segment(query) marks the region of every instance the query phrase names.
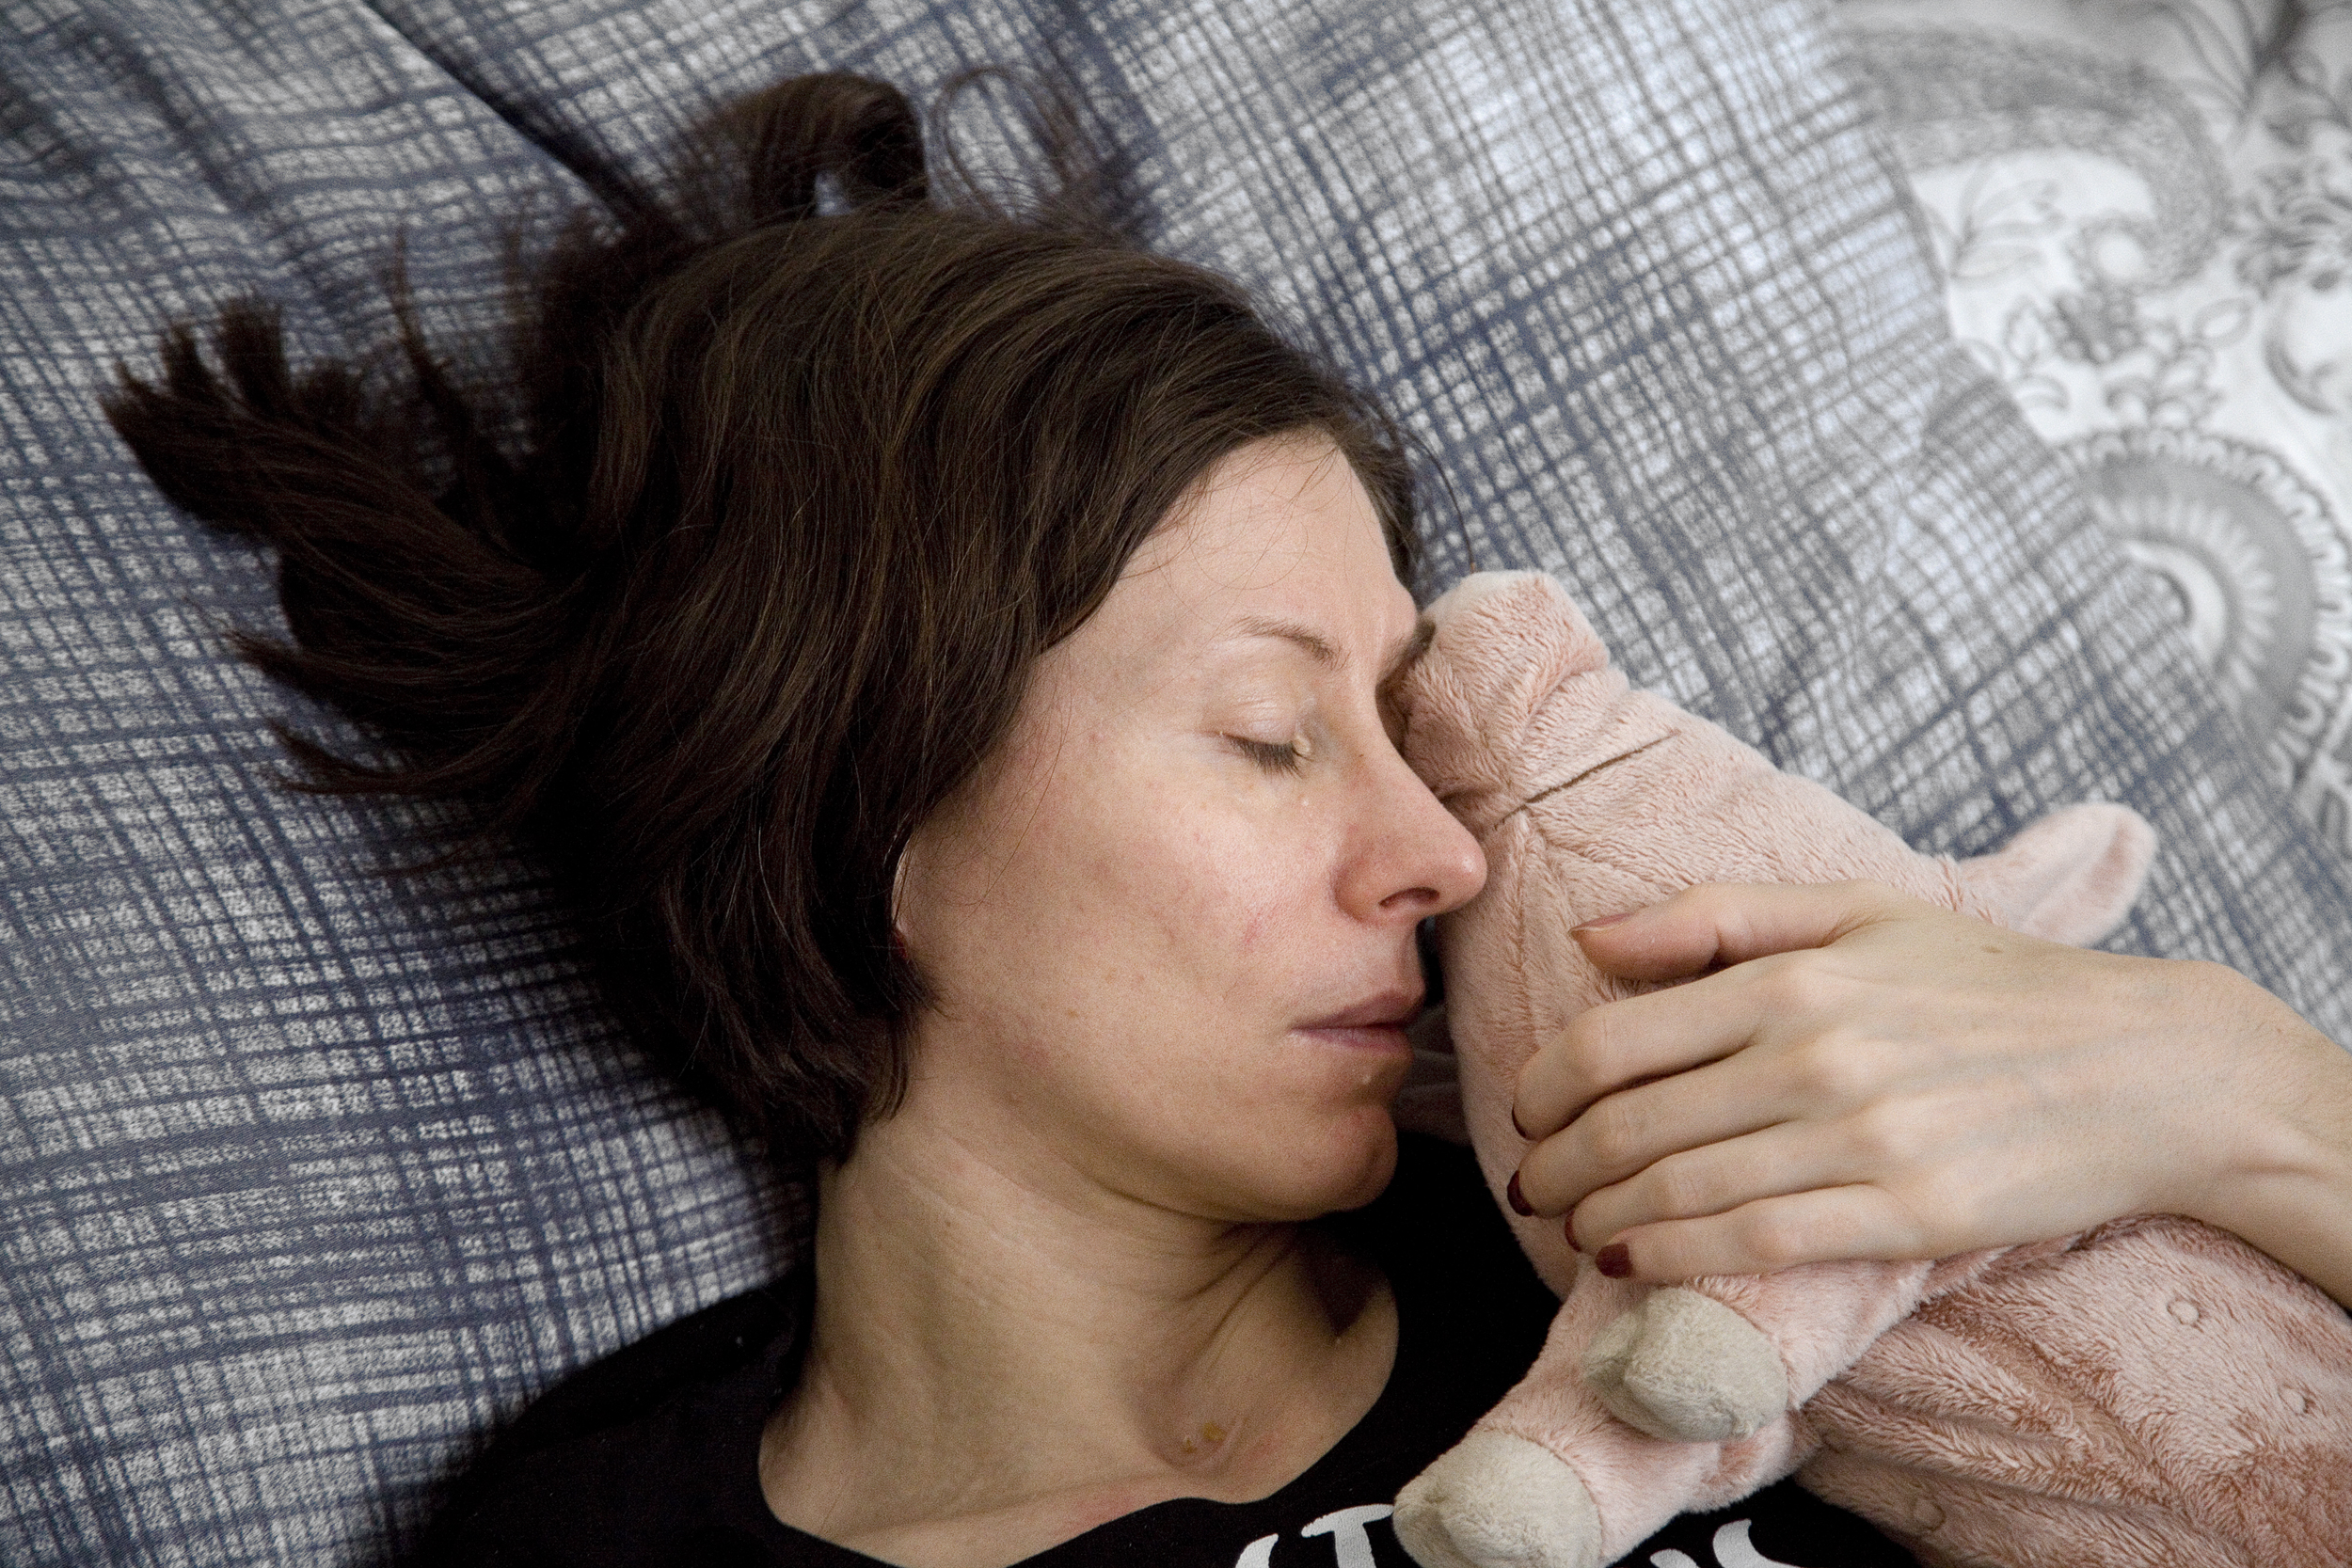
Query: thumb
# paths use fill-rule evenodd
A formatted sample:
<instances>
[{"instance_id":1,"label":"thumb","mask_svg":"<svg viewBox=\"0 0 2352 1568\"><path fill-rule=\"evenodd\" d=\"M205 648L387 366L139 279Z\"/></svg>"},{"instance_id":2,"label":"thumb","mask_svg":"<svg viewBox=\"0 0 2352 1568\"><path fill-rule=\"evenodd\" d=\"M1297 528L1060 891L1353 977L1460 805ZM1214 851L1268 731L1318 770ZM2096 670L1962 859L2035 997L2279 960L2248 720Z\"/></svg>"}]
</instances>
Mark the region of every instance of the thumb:
<instances>
[{"instance_id":1,"label":"thumb","mask_svg":"<svg viewBox=\"0 0 2352 1568\"><path fill-rule=\"evenodd\" d=\"M1589 959L1604 972L1628 980L1664 981L1684 978L1772 954L1829 945L1862 928L1929 907L1879 883L1846 882L1827 885L1712 884L1690 888L1654 906L1589 922L1572 928Z\"/></svg>"}]
</instances>

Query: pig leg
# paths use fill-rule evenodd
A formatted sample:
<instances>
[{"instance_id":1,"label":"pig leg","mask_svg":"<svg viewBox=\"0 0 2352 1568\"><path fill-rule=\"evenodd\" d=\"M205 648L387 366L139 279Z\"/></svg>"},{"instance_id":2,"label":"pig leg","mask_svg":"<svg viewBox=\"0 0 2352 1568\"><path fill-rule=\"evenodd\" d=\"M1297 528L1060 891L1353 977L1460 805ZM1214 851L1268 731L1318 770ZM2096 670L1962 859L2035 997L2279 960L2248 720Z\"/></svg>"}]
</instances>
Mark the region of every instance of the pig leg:
<instances>
[{"instance_id":1,"label":"pig leg","mask_svg":"<svg viewBox=\"0 0 2352 1568\"><path fill-rule=\"evenodd\" d=\"M1594 1500L1578 1474L1542 1445L1482 1424L1400 1492L1391 1522L1401 1543L1422 1568L1597 1568L1603 1560L1603 1527Z\"/></svg>"},{"instance_id":2,"label":"pig leg","mask_svg":"<svg viewBox=\"0 0 2352 1568\"><path fill-rule=\"evenodd\" d=\"M1765 1333L1723 1303L1687 1288L1668 1287L1653 1291L1641 1304L1601 1330L1581 1363L1584 1380L1608 1409L1637 1430L1669 1442L1719 1441L1745 1437L1791 1408L1789 1382L1780 1352Z\"/></svg>"},{"instance_id":3,"label":"pig leg","mask_svg":"<svg viewBox=\"0 0 2352 1568\"><path fill-rule=\"evenodd\" d=\"M1810 1399L1818 1389L1845 1371L1878 1338L1931 1297L1959 1288L1992 1266L2003 1249L1987 1249L1934 1263L1860 1260L1809 1265L1758 1276L1713 1276L1652 1291L1597 1333L1581 1363L1586 1383L1613 1415L1644 1433L1669 1442L1727 1441L1746 1436Z\"/></svg>"},{"instance_id":4,"label":"pig leg","mask_svg":"<svg viewBox=\"0 0 2352 1568\"><path fill-rule=\"evenodd\" d=\"M1662 1443L1616 1418L1583 1380L1582 1350L1601 1325L1623 1316L1645 1293L1586 1271L1579 1276L1533 1370L1476 1428L1400 1493L1393 1520L1398 1537L1423 1568L1596 1568L1621 1556L1683 1510L1724 1503L1788 1473L1804 1458L1796 1427L1786 1414L1739 1442Z\"/></svg>"}]
</instances>

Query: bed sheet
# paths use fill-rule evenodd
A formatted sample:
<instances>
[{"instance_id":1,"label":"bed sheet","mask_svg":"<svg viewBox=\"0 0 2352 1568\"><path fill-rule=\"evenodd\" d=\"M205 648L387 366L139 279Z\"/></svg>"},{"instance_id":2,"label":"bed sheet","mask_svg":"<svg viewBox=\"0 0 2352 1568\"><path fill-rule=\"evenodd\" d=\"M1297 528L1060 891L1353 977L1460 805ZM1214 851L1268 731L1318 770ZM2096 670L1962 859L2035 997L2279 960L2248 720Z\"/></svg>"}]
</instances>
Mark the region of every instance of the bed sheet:
<instances>
[{"instance_id":1,"label":"bed sheet","mask_svg":"<svg viewBox=\"0 0 2352 1568\"><path fill-rule=\"evenodd\" d=\"M2337 855L2352 858L2352 7L2268 0L2109 0L2061 8L2006 0L1846 0L1838 15L1883 101L1893 142L1931 231L1957 337L2005 385L2082 484L2100 521L2164 587L2170 607L2272 774Z\"/></svg>"}]
</instances>

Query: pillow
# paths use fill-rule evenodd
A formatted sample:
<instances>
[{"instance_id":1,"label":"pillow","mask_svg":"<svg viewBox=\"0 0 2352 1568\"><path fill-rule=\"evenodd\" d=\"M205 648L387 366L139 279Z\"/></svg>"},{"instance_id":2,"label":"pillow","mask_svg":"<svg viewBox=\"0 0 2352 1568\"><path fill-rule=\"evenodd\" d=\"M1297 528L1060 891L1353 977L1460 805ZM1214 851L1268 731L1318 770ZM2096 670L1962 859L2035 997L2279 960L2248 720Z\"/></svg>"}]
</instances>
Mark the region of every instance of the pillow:
<instances>
[{"instance_id":1,"label":"pillow","mask_svg":"<svg viewBox=\"0 0 2352 1568\"><path fill-rule=\"evenodd\" d=\"M2002 394L1947 343L1931 274L1867 109L1813 5L1706 0L1059 7L1045 0L812 8L693 3L23 0L0 24L0 1561L380 1562L413 1535L448 1474L552 1379L674 1317L789 1266L804 1207L758 1155L647 1073L589 999L561 913L526 863L398 880L373 872L437 842L429 815L278 792L269 716L357 739L223 657L216 624L273 622L265 562L171 512L97 415L115 362L146 363L158 320L254 291L283 306L296 351L349 352L384 336L383 265L397 235L426 327L461 359L495 338L503 228L649 176L674 132L714 99L810 68L866 70L919 93L968 64L1061 60L1099 101L1135 162L1161 246L1238 274L1406 415L1463 505L1432 512L1431 586L1476 562L1560 572L1632 671L1940 850L1981 848L2054 801L2110 794L2155 820L2169 847L2132 942L2236 962L2342 1036L2351 1008L2324 966L2352 937L2340 875L2244 755L2196 664Z\"/></svg>"},{"instance_id":2,"label":"pillow","mask_svg":"<svg viewBox=\"0 0 2352 1568\"><path fill-rule=\"evenodd\" d=\"M2329 847L2352 859L2352 297L2340 286L2352 258L2352 217L2337 189L2352 146L2352 8L2256 7L2219 29L2195 6L2016 9L1987 0L1934 8L1848 0L1836 13L1886 107L1895 148L1931 230L1958 337L2007 387L2082 484L2102 522L2160 579L2226 703Z\"/></svg>"},{"instance_id":3,"label":"pillow","mask_svg":"<svg viewBox=\"0 0 2352 1568\"><path fill-rule=\"evenodd\" d=\"M402 230L421 302L454 343L493 318L504 214L583 198L580 183L358 6L112 6L35 0L0 17L0 1563L317 1564L378 1560L420 1522L434 1485L487 1428L569 1368L786 1266L795 1209L757 1156L633 1059L587 991L560 912L529 865L387 880L371 868L430 852L437 824L412 809L363 809L280 791L272 715L351 737L223 654L221 621L278 626L266 562L163 505L96 410L116 361L149 364L159 322L250 290L282 305L296 342L325 352L373 341L388 321L379 274Z\"/></svg>"}]
</instances>

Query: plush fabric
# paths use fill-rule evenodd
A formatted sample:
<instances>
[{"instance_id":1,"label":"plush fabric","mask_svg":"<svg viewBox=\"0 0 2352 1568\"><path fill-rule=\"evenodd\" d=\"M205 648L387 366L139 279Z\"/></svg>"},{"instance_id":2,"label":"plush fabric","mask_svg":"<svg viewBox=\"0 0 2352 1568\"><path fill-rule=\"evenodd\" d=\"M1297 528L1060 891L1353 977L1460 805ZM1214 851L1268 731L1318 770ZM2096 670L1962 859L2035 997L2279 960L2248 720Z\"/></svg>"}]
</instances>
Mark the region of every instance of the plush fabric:
<instances>
[{"instance_id":1,"label":"plush fabric","mask_svg":"<svg viewBox=\"0 0 2352 1568\"><path fill-rule=\"evenodd\" d=\"M1431 584L1478 563L1546 565L1568 577L1633 670L1939 848L1987 846L2052 801L2106 793L2147 812L2169 847L2132 943L2230 960L2352 1036L2331 958L2352 942L2352 898L2233 738L2206 681L2000 392L1947 345L1934 279L1859 88L1812 4L1721 0L1318 0L1282 5L552 0L20 0L0 12L0 1561L375 1562L411 1532L453 1466L560 1371L786 1265L797 1209L756 1158L641 1070L587 996L556 911L527 864L388 882L369 868L431 847L434 821L277 793L269 715L351 736L232 666L211 635L219 617L271 624L265 564L163 506L94 408L118 359L144 362L158 320L255 291L282 306L297 350L364 350L388 325L380 274L398 238L425 325L465 365L493 355L505 227L541 236L564 206L650 177L675 131L718 97L816 66L868 70L920 93L967 64L1064 60L1130 151L1159 244L1240 275L1404 411L1463 507L1432 513Z\"/></svg>"},{"instance_id":2,"label":"plush fabric","mask_svg":"<svg viewBox=\"0 0 2352 1568\"><path fill-rule=\"evenodd\" d=\"M2352 1509L2352 1319L2324 1293L2235 1239L2177 1217L2123 1223L2090 1234L1926 1262L1840 1261L1656 1289L1606 1279L1571 1250L1556 1219L1515 1218L1522 1246L1565 1302L1534 1368L1466 1438L1398 1496L1396 1530L1425 1568L1593 1568L1621 1557L1678 1512L1724 1506L1821 1456L1803 1478L1937 1563L2119 1563L2118 1519L2144 1561L2336 1561ZM1587 623L1549 578L1522 572L1471 577L1430 608L1431 644L1399 688L1406 756L1485 847L1490 880L1478 898L1439 921L1450 1030L1461 1057L1464 1116L1497 1199L1528 1148L1510 1114L1521 1068L1567 1018L1637 990L1596 971L1569 931L1576 923L1709 881L1879 881L1941 906L2052 941L2096 941L2137 897L2153 847L2146 824L2120 807L2089 804L2054 814L1996 854L1963 863L1923 855L1819 785L1776 770L1749 746L1624 682Z\"/></svg>"}]
</instances>

